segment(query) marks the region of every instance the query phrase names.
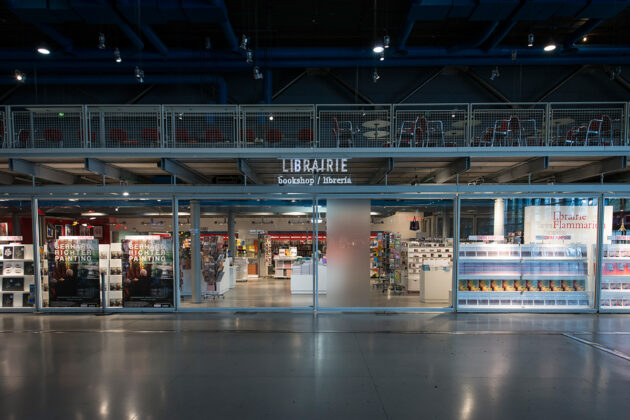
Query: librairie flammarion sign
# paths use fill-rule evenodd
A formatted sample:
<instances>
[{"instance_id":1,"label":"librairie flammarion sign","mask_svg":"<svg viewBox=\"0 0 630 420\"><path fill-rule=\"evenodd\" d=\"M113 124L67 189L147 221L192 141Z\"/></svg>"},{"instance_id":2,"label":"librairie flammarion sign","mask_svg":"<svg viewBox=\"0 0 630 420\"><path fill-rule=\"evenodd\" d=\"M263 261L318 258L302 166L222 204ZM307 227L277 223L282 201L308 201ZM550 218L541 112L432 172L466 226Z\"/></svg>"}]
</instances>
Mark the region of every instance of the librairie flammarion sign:
<instances>
[{"instance_id":1,"label":"librairie flammarion sign","mask_svg":"<svg viewBox=\"0 0 630 420\"><path fill-rule=\"evenodd\" d=\"M277 181L279 185L335 185L352 184L352 179L348 172L348 159L344 158L333 159L329 158L323 158L319 159L282 159L282 174L277 176Z\"/></svg>"}]
</instances>

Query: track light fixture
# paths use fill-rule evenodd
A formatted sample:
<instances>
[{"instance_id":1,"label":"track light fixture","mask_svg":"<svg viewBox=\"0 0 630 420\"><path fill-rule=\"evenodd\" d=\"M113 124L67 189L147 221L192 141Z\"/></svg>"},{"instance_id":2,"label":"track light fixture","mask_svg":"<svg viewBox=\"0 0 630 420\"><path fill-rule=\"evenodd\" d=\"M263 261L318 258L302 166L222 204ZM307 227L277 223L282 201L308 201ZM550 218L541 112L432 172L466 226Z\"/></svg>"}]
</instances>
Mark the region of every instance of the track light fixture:
<instances>
[{"instance_id":1,"label":"track light fixture","mask_svg":"<svg viewBox=\"0 0 630 420\"><path fill-rule=\"evenodd\" d=\"M51 51L50 50L47 45L43 44L42 44L37 48L37 52L43 55L49 55Z\"/></svg>"},{"instance_id":2,"label":"track light fixture","mask_svg":"<svg viewBox=\"0 0 630 420\"><path fill-rule=\"evenodd\" d=\"M381 52L380 54L379 61L384 61L385 59L384 52Z\"/></svg>"},{"instance_id":3,"label":"track light fixture","mask_svg":"<svg viewBox=\"0 0 630 420\"><path fill-rule=\"evenodd\" d=\"M374 69L374 71L372 77L373 83L377 83L380 78L380 74L379 76L377 69Z\"/></svg>"},{"instance_id":4,"label":"track light fixture","mask_svg":"<svg viewBox=\"0 0 630 420\"><path fill-rule=\"evenodd\" d=\"M544 47L544 51L549 52L550 52L554 51L557 47L557 46L553 40L550 40Z\"/></svg>"},{"instance_id":5,"label":"track light fixture","mask_svg":"<svg viewBox=\"0 0 630 420\"><path fill-rule=\"evenodd\" d=\"M263 79L263 75L258 66L255 66L253 70L253 75L255 80L259 80Z\"/></svg>"},{"instance_id":6,"label":"track light fixture","mask_svg":"<svg viewBox=\"0 0 630 420\"><path fill-rule=\"evenodd\" d=\"M144 82L144 71L140 68L137 66L136 65L134 72L134 74L139 84Z\"/></svg>"},{"instance_id":7,"label":"track light fixture","mask_svg":"<svg viewBox=\"0 0 630 420\"><path fill-rule=\"evenodd\" d=\"M384 47L385 49L389 48L391 43L391 39L389 35L385 35L384 38Z\"/></svg>"},{"instance_id":8,"label":"track light fixture","mask_svg":"<svg viewBox=\"0 0 630 420\"><path fill-rule=\"evenodd\" d=\"M498 78L500 75L498 66L496 66L492 71L491 73L490 80L494 80Z\"/></svg>"},{"instance_id":9,"label":"track light fixture","mask_svg":"<svg viewBox=\"0 0 630 420\"><path fill-rule=\"evenodd\" d=\"M206 50L210 50L211 48L211 42L210 37L206 36L204 42L204 46Z\"/></svg>"},{"instance_id":10,"label":"track light fixture","mask_svg":"<svg viewBox=\"0 0 630 420\"><path fill-rule=\"evenodd\" d=\"M120 50L116 47L113 52L114 56L114 59L116 63L120 63L122 62L121 53L120 55Z\"/></svg>"},{"instance_id":11,"label":"track light fixture","mask_svg":"<svg viewBox=\"0 0 630 420\"><path fill-rule=\"evenodd\" d=\"M246 62L248 63L252 63L253 61L253 51L249 49L247 49L246 52Z\"/></svg>"},{"instance_id":12,"label":"track light fixture","mask_svg":"<svg viewBox=\"0 0 630 420\"><path fill-rule=\"evenodd\" d=\"M384 49L383 45L379 42L378 43L377 42L373 48L373 51L374 53L379 54L383 52L384 50Z\"/></svg>"},{"instance_id":13,"label":"track light fixture","mask_svg":"<svg viewBox=\"0 0 630 420\"><path fill-rule=\"evenodd\" d=\"M532 47L534 44L534 35L533 33L529 33L528 37L528 41L527 45L528 47Z\"/></svg>"},{"instance_id":14,"label":"track light fixture","mask_svg":"<svg viewBox=\"0 0 630 420\"><path fill-rule=\"evenodd\" d=\"M588 37L587 36L583 36L582 41L582 42L586 42L588 41Z\"/></svg>"},{"instance_id":15,"label":"track light fixture","mask_svg":"<svg viewBox=\"0 0 630 420\"><path fill-rule=\"evenodd\" d=\"M99 33L98 36L98 49L103 50L107 47L106 46L105 36L103 33Z\"/></svg>"},{"instance_id":16,"label":"track light fixture","mask_svg":"<svg viewBox=\"0 0 630 420\"><path fill-rule=\"evenodd\" d=\"M14 76L17 81L21 83L24 83L27 75L18 69L17 68L14 72Z\"/></svg>"},{"instance_id":17,"label":"track light fixture","mask_svg":"<svg viewBox=\"0 0 630 420\"><path fill-rule=\"evenodd\" d=\"M248 39L246 35L244 33L241 38L240 48L243 50L246 50L247 48L248 43Z\"/></svg>"}]
</instances>

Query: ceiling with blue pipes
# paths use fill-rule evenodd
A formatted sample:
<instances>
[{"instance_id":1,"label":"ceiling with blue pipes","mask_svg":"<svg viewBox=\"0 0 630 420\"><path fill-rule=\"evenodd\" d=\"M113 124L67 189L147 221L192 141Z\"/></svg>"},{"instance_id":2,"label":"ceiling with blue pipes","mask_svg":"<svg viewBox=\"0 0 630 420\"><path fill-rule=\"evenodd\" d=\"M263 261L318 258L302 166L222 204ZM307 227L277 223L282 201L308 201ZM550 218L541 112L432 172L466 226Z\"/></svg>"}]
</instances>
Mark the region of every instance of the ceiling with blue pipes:
<instances>
[{"instance_id":1,"label":"ceiling with blue pipes","mask_svg":"<svg viewBox=\"0 0 630 420\"><path fill-rule=\"evenodd\" d=\"M334 79L335 90L345 92L346 99L333 98L331 102L368 102L371 78L375 70L384 76L380 83L387 83L387 76L407 83L408 91L435 73L472 72L478 75L480 87L492 99L498 95L486 86L501 91L501 83L512 83L506 88L514 90L515 80L523 75L523 69L543 80L537 92L522 94L523 82L517 95L505 94L510 100L537 99L556 84L585 68L597 68L598 77L617 81L615 88L627 94L630 90L622 71L630 62L630 0L396 0L362 1L224 0L0 0L0 82L6 88L16 84L14 71L18 69L28 75L25 85L50 86L98 86L111 90L112 85L137 87L136 66L144 72L143 86L168 85L209 85L215 102L290 102L298 99L282 99L282 93L291 94L290 86L305 75ZM398 102L406 95L402 85L390 96L371 95L387 102ZM386 36L391 40L383 55L372 52L375 45L384 42ZM299 100L306 103L326 101L327 97L305 97L298 94ZM501 71L503 82L488 78L494 68ZM66 102L71 99L53 97L43 97L50 102ZM44 45L52 52L42 56L36 49ZM120 52L121 62L114 60L115 48ZM543 82L547 74L555 75L549 83ZM545 51L545 45L556 45L554 51ZM10 93L0 99L11 104ZM244 34L248 42L241 49Z\"/></svg>"}]
</instances>

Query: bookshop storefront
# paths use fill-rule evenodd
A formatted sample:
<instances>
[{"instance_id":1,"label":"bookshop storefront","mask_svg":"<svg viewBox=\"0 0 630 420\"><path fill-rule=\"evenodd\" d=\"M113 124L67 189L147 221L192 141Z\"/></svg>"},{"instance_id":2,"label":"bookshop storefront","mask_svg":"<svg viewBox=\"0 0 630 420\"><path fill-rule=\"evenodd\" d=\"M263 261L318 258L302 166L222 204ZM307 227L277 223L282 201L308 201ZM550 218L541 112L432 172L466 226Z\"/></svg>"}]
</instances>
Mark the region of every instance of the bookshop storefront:
<instances>
[{"instance_id":1,"label":"bookshop storefront","mask_svg":"<svg viewBox=\"0 0 630 420\"><path fill-rule=\"evenodd\" d=\"M626 230L630 209L627 186L576 185L534 186L355 186L341 183L321 185L316 178L313 184L218 187L168 186L81 186L71 194L52 187L36 187L31 194L5 196L0 203L1 311L147 312L173 311L447 311L623 312L630 310L630 244Z\"/></svg>"}]
</instances>

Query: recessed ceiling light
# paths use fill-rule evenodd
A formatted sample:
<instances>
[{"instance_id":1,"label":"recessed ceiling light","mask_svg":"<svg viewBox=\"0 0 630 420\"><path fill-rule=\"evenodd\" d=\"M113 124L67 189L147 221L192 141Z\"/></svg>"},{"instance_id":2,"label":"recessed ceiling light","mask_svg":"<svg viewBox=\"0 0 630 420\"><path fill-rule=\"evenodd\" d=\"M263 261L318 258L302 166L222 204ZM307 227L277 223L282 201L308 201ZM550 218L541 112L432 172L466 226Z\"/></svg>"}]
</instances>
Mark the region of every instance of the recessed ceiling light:
<instances>
[{"instance_id":1,"label":"recessed ceiling light","mask_svg":"<svg viewBox=\"0 0 630 420\"><path fill-rule=\"evenodd\" d=\"M307 214L303 212L285 212L287 213L283 213L283 215L292 216L304 216Z\"/></svg>"},{"instance_id":2,"label":"recessed ceiling light","mask_svg":"<svg viewBox=\"0 0 630 420\"><path fill-rule=\"evenodd\" d=\"M378 44L373 47L373 52L379 54L384 51L384 47L382 45Z\"/></svg>"},{"instance_id":3,"label":"recessed ceiling light","mask_svg":"<svg viewBox=\"0 0 630 420\"><path fill-rule=\"evenodd\" d=\"M45 46L41 46L37 48L37 52L43 55L49 55L50 53L50 49L49 49Z\"/></svg>"},{"instance_id":4,"label":"recessed ceiling light","mask_svg":"<svg viewBox=\"0 0 630 420\"><path fill-rule=\"evenodd\" d=\"M556 48L557 47L555 43L553 42L549 42L548 44L544 46L544 51L549 52L554 51Z\"/></svg>"},{"instance_id":5,"label":"recessed ceiling light","mask_svg":"<svg viewBox=\"0 0 630 420\"><path fill-rule=\"evenodd\" d=\"M80 214L83 216L106 216L106 214L105 213L99 212L87 211L89 212L84 212Z\"/></svg>"}]
</instances>

